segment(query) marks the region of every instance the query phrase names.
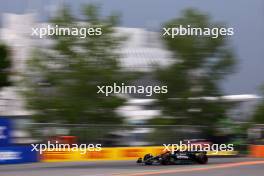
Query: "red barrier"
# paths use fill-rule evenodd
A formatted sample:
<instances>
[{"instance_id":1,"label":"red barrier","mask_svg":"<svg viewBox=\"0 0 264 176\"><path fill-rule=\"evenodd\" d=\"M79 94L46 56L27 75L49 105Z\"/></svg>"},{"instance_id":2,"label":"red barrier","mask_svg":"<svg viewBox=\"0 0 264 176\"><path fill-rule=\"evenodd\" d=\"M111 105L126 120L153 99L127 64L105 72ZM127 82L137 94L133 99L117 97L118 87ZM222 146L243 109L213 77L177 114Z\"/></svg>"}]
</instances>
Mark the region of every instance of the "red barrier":
<instances>
[{"instance_id":1,"label":"red barrier","mask_svg":"<svg viewBox=\"0 0 264 176\"><path fill-rule=\"evenodd\" d=\"M251 145L249 151L250 149L250 156L253 157L264 157L264 145Z\"/></svg>"}]
</instances>

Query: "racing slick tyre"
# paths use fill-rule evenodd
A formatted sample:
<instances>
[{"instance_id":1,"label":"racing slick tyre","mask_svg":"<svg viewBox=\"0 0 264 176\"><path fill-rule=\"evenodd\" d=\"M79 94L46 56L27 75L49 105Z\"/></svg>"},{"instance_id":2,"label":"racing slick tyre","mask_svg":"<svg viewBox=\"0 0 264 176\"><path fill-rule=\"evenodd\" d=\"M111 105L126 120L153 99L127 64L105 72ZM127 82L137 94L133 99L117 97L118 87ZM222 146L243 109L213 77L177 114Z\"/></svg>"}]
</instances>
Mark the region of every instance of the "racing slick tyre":
<instances>
[{"instance_id":1,"label":"racing slick tyre","mask_svg":"<svg viewBox=\"0 0 264 176\"><path fill-rule=\"evenodd\" d=\"M143 159L146 166L147 165L152 165L153 163L152 158L154 157L150 154L146 154Z\"/></svg>"},{"instance_id":2,"label":"racing slick tyre","mask_svg":"<svg viewBox=\"0 0 264 176\"><path fill-rule=\"evenodd\" d=\"M208 160L208 158L206 154L202 153L200 153L197 157L196 159L199 164L207 164Z\"/></svg>"},{"instance_id":3,"label":"racing slick tyre","mask_svg":"<svg viewBox=\"0 0 264 176\"><path fill-rule=\"evenodd\" d=\"M143 163L143 162L142 158L138 158L137 163Z\"/></svg>"}]
</instances>

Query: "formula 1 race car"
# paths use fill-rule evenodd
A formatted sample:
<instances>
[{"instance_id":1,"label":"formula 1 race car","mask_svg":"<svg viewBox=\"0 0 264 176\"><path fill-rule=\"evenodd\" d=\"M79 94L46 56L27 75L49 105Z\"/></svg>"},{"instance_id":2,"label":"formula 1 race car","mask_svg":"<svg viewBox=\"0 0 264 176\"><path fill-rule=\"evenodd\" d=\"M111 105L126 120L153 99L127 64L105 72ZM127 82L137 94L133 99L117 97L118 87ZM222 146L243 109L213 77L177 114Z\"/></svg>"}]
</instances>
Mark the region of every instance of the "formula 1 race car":
<instances>
[{"instance_id":1,"label":"formula 1 race car","mask_svg":"<svg viewBox=\"0 0 264 176\"><path fill-rule=\"evenodd\" d=\"M206 154L206 152L190 151L178 151L173 153L169 151L168 151L164 153L156 156L152 156L151 154L146 154L143 159L141 158L140 157L137 161L137 163L142 163L146 165L160 164L163 165L182 164L193 164L191 163L205 164L208 162L208 158Z\"/></svg>"}]
</instances>

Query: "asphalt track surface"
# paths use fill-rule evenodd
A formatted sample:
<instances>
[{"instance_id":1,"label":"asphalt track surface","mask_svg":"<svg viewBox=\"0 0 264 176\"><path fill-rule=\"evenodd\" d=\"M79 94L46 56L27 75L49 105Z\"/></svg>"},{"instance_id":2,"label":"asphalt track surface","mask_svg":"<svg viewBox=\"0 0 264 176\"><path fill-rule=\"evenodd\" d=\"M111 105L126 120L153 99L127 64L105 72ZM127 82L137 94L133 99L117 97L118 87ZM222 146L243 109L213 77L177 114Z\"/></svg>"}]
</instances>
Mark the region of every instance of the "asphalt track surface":
<instances>
[{"instance_id":1,"label":"asphalt track surface","mask_svg":"<svg viewBox=\"0 0 264 176\"><path fill-rule=\"evenodd\" d=\"M252 158L210 158L208 165L181 165L159 166L148 166L138 165L133 161L118 161L96 162L86 162L78 163L80 162L70 163L38 163L30 164L8 165L0 165L0 176L146 176L157 176L161 175L172 176L264 176L264 158L260 159Z\"/></svg>"}]
</instances>

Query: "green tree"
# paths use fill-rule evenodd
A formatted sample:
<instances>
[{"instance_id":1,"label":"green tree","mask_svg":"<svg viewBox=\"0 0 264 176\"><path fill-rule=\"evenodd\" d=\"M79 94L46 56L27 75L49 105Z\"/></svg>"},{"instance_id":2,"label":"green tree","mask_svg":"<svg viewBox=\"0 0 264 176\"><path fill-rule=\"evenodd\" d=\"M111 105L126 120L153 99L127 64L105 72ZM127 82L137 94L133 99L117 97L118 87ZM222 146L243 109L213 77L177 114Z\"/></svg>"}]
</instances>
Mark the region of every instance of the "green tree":
<instances>
[{"instance_id":1,"label":"green tree","mask_svg":"<svg viewBox=\"0 0 264 176\"><path fill-rule=\"evenodd\" d=\"M120 106L125 101L120 98L115 96L107 96L97 93L98 89L97 86L113 85L113 81L117 83L123 79L125 74L121 74L119 64L117 60L119 56L118 51L119 46L122 41L122 37L115 35L114 28L118 23L118 16L112 15L105 18L101 17L99 7L95 5L84 5L83 11L84 21L76 20L71 13L69 8L65 6L59 12L57 16L50 21L55 26L70 28L78 26L80 28L101 27L102 31L102 35L94 36L88 36L85 38L80 38L80 36L53 36L51 41L53 42L51 49L39 49L34 52L32 58L29 63L29 75L32 75L26 81L27 88L26 95L29 109L35 110L34 118L40 122L86 123L97 124L107 124L105 123L117 124L122 122L121 118L115 113L115 109Z\"/></svg>"},{"instance_id":2,"label":"green tree","mask_svg":"<svg viewBox=\"0 0 264 176\"><path fill-rule=\"evenodd\" d=\"M260 124L264 124L264 101L262 98L262 100L257 107L253 116L253 121L256 123ZM264 87L262 89L264 94Z\"/></svg>"},{"instance_id":3,"label":"green tree","mask_svg":"<svg viewBox=\"0 0 264 176\"><path fill-rule=\"evenodd\" d=\"M159 100L159 105L162 109L164 114L172 118L167 119L173 124L188 124L212 126L207 130L212 130L217 121L226 117L226 111L230 105L222 102L206 101L197 97L210 97L221 96L222 94L219 84L224 77L225 76L233 71L235 63L233 53L227 41L227 36L223 36L219 35L216 39L209 36L204 36L186 35L184 36L177 36L173 38L166 36L163 37L166 47L172 52L175 63L166 68L159 68L156 74L161 83L168 86L168 93L160 95ZM194 9L186 9L183 13L181 17L168 21L164 27L168 28L179 27L180 24L186 28L188 24L192 27L205 28L218 28L223 27L223 25L213 22L208 15L202 13Z\"/></svg>"},{"instance_id":4,"label":"green tree","mask_svg":"<svg viewBox=\"0 0 264 176\"><path fill-rule=\"evenodd\" d=\"M10 86L10 82L8 78L9 72L9 70L11 66L11 61L9 57L9 51L7 47L8 46L6 46L2 44L0 44L0 91L1 89L1 88L6 86Z\"/></svg>"}]
</instances>

